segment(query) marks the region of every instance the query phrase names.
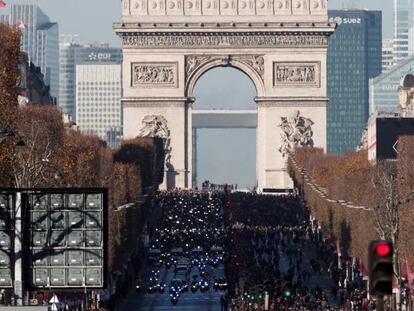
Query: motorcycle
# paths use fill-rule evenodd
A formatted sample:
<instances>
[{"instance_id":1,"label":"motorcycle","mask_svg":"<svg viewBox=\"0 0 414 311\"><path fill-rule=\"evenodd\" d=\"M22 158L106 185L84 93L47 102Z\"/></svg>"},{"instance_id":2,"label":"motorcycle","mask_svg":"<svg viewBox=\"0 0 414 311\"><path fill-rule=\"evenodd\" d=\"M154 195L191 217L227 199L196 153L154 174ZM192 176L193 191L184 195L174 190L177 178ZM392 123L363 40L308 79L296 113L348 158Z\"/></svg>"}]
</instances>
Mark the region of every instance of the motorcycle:
<instances>
[{"instance_id":1,"label":"motorcycle","mask_svg":"<svg viewBox=\"0 0 414 311\"><path fill-rule=\"evenodd\" d=\"M172 293L171 295L170 293L170 300L173 305L176 305L178 302L178 298L180 297L176 294Z\"/></svg>"}]
</instances>

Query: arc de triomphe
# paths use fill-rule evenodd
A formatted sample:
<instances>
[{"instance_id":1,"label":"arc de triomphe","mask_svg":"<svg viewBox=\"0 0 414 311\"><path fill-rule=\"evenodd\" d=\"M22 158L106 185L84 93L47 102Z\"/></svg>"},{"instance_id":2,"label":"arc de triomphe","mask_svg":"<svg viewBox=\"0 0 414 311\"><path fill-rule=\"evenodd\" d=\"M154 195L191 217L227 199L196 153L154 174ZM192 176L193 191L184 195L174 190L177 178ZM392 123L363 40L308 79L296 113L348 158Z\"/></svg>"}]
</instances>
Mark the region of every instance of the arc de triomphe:
<instances>
[{"instance_id":1,"label":"arc de triomphe","mask_svg":"<svg viewBox=\"0 0 414 311\"><path fill-rule=\"evenodd\" d=\"M180 187L185 188L191 187L192 161L192 121L193 89L198 79L208 70L218 66L231 66L242 71L250 77L256 87L257 121L256 175L258 188L286 188L292 186L286 170L287 151L296 144L316 146L326 148L327 64L328 38L336 26L328 23L327 0L122 0L123 11L122 22L114 24L114 29L123 41L123 92L124 138L133 138L137 136L159 136L164 138L167 155L164 188Z\"/></svg>"}]
</instances>

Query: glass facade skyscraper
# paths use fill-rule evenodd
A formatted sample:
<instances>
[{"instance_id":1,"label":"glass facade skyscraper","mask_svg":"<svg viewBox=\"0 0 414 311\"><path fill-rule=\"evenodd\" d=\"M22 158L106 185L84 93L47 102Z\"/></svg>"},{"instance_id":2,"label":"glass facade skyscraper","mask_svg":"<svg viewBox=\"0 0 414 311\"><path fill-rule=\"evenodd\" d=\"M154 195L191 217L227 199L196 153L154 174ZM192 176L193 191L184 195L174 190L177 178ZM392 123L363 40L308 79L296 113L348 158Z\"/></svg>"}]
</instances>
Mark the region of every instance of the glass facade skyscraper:
<instances>
[{"instance_id":1,"label":"glass facade skyscraper","mask_svg":"<svg viewBox=\"0 0 414 311\"><path fill-rule=\"evenodd\" d=\"M4 23L9 24L9 22L10 16L7 14L0 14L0 23Z\"/></svg>"},{"instance_id":2,"label":"glass facade skyscraper","mask_svg":"<svg viewBox=\"0 0 414 311\"><path fill-rule=\"evenodd\" d=\"M59 32L57 23L51 23L49 18L37 5L23 4L11 4L10 25L19 25L23 33L21 44L21 50L25 52L29 55L30 59L35 65L40 67L44 77L45 83L50 86L50 92L51 96L57 98L59 93Z\"/></svg>"},{"instance_id":3,"label":"glass facade skyscraper","mask_svg":"<svg viewBox=\"0 0 414 311\"><path fill-rule=\"evenodd\" d=\"M413 53L414 53L414 46L413 48L414 40L414 0L394 0L394 59L395 63L397 63Z\"/></svg>"},{"instance_id":4,"label":"glass facade skyscraper","mask_svg":"<svg viewBox=\"0 0 414 311\"><path fill-rule=\"evenodd\" d=\"M76 65L86 62L92 62L97 63L110 61L122 63L122 50L118 48L111 48L108 44L94 45L81 45L72 40L68 40L68 36L61 36L60 49L60 89L58 105L62 107L64 111L72 117L72 120L76 122L77 118L76 111Z\"/></svg>"},{"instance_id":5,"label":"glass facade skyscraper","mask_svg":"<svg viewBox=\"0 0 414 311\"><path fill-rule=\"evenodd\" d=\"M394 64L394 58L393 53L394 55L393 44L393 40L391 39L384 39L382 42L382 72L384 72L391 68Z\"/></svg>"},{"instance_id":6,"label":"glass facade skyscraper","mask_svg":"<svg viewBox=\"0 0 414 311\"><path fill-rule=\"evenodd\" d=\"M329 103L327 111L328 116L328 153L343 154L356 148L360 141L362 131L366 124L369 114L369 78L375 77L381 73L382 59L382 16L381 11L355 10L332 10L328 12L331 22L336 22L338 26L334 34L329 38L328 55L328 91Z\"/></svg>"},{"instance_id":7,"label":"glass facade skyscraper","mask_svg":"<svg viewBox=\"0 0 414 311\"><path fill-rule=\"evenodd\" d=\"M399 96L398 89L401 78L403 74L408 72L414 68L414 55L406 58L393 67L376 78L370 80L370 114L377 112L399 112Z\"/></svg>"},{"instance_id":8,"label":"glass facade skyscraper","mask_svg":"<svg viewBox=\"0 0 414 311\"><path fill-rule=\"evenodd\" d=\"M414 54L414 0L394 0L393 5L394 36L394 59L395 63L397 63L410 55Z\"/></svg>"}]
</instances>

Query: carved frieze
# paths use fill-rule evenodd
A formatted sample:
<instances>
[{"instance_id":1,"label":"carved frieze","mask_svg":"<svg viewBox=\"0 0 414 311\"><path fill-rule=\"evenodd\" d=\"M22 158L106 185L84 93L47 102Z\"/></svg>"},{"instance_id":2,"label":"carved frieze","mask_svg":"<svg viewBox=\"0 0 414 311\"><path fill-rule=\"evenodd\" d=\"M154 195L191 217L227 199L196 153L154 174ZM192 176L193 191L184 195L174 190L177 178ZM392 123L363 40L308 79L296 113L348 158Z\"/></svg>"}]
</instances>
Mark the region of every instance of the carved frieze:
<instances>
[{"instance_id":1,"label":"carved frieze","mask_svg":"<svg viewBox=\"0 0 414 311\"><path fill-rule=\"evenodd\" d=\"M168 123L165 117L161 115L146 115L142 121L142 129L141 127L138 137L150 137L152 138L157 137L162 139L164 143L165 160L166 164L171 162L171 150L172 152L170 137L170 131L168 127Z\"/></svg>"},{"instance_id":2,"label":"carved frieze","mask_svg":"<svg viewBox=\"0 0 414 311\"><path fill-rule=\"evenodd\" d=\"M124 0L124 7L130 7L134 9L130 12L124 13L124 15L141 16L156 16L160 15L187 16L204 16L219 15L246 16L299 15L326 14L327 6L326 7L327 0L234 0L169 0L165 1L147 0Z\"/></svg>"},{"instance_id":3,"label":"carved frieze","mask_svg":"<svg viewBox=\"0 0 414 311\"><path fill-rule=\"evenodd\" d=\"M264 77L264 57L261 55L243 55L239 56L235 56L234 59L246 64L256 71L260 76L263 81Z\"/></svg>"},{"instance_id":4,"label":"carved frieze","mask_svg":"<svg viewBox=\"0 0 414 311\"><path fill-rule=\"evenodd\" d=\"M280 138L281 138L281 145L279 149L278 149L281 153L283 158L287 158L288 152L292 152L295 146L306 146L313 147L314 144L312 126L314 123L312 120L301 115L300 111L296 110L288 117L281 117L281 122L278 126L282 130Z\"/></svg>"},{"instance_id":5,"label":"carved frieze","mask_svg":"<svg viewBox=\"0 0 414 311\"><path fill-rule=\"evenodd\" d=\"M124 48L137 48L141 49L148 48L209 48L213 49L222 48L241 48L252 47L257 48L280 47L326 47L328 43L328 35L323 35L301 34L295 35L272 33L201 33L197 34L185 33L163 34L148 33L142 33L138 34L122 34L123 44Z\"/></svg>"},{"instance_id":6,"label":"carved frieze","mask_svg":"<svg viewBox=\"0 0 414 311\"><path fill-rule=\"evenodd\" d=\"M178 63L174 62L167 62L163 63L153 62L141 62L137 63L132 63L131 74L131 87L178 87L178 78L177 71Z\"/></svg>"},{"instance_id":7,"label":"carved frieze","mask_svg":"<svg viewBox=\"0 0 414 311\"><path fill-rule=\"evenodd\" d=\"M210 61L213 57L213 56L193 55L190 55L186 56L186 77L190 77L192 73L196 71L201 65L206 63Z\"/></svg>"},{"instance_id":8,"label":"carved frieze","mask_svg":"<svg viewBox=\"0 0 414 311\"><path fill-rule=\"evenodd\" d=\"M293 87L297 86L302 87L320 87L320 62L273 62L273 85L276 87Z\"/></svg>"}]
</instances>

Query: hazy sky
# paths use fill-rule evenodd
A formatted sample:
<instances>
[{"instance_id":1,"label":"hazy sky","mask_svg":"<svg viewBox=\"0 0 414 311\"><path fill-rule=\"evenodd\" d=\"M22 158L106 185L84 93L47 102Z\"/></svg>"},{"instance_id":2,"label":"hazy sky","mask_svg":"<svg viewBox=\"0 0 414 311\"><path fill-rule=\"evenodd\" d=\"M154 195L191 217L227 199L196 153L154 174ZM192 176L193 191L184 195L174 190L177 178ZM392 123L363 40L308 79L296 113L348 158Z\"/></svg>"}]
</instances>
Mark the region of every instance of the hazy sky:
<instances>
[{"instance_id":1,"label":"hazy sky","mask_svg":"<svg viewBox=\"0 0 414 311\"><path fill-rule=\"evenodd\" d=\"M254 129L233 129L198 130L198 142L199 164L198 169L199 183L206 179L214 183L236 183L242 186L254 186L256 178L255 169L256 133ZM58 22L61 34L79 34L83 43L106 42L114 46L120 46L120 40L114 33L112 29L112 23L121 19L121 0L4 0L7 4L16 3L37 3L53 21ZM194 93L196 98L195 109L206 108L232 108L255 109L253 98L257 95L255 89L251 81L242 72L229 68L216 68L205 74L197 83ZM329 9L352 8L378 10L383 10L383 38L392 38L392 0L329 0ZM9 13L7 9L0 9L0 14Z\"/></svg>"},{"instance_id":2,"label":"hazy sky","mask_svg":"<svg viewBox=\"0 0 414 311\"><path fill-rule=\"evenodd\" d=\"M97 41L110 43L115 46L120 46L120 41L112 31L112 23L121 19L121 0L4 0L7 4L16 3L36 3L50 16L51 20L59 23L60 33L79 34L83 40L88 43ZM392 0L329 0L329 8L363 8L381 10L383 11L384 37L392 37ZM7 9L0 9L0 14L7 11Z\"/></svg>"},{"instance_id":3,"label":"hazy sky","mask_svg":"<svg viewBox=\"0 0 414 311\"><path fill-rule=\"evenodd\" d=\"M209 180L214 183L230 183L237 184L241 187L254 186L256 173L256 130L254 129L197 129L198 177L198 186L205 180ZM247 75L236 69L229 67L219 67L211 70L206 73L198 80L193 93L196 100L193 106L194 109L224 109L228 108L239 109L256 109L256 105L254 101L256 94L256 90L254 85Z\"/></svg>"}]
</instances>

